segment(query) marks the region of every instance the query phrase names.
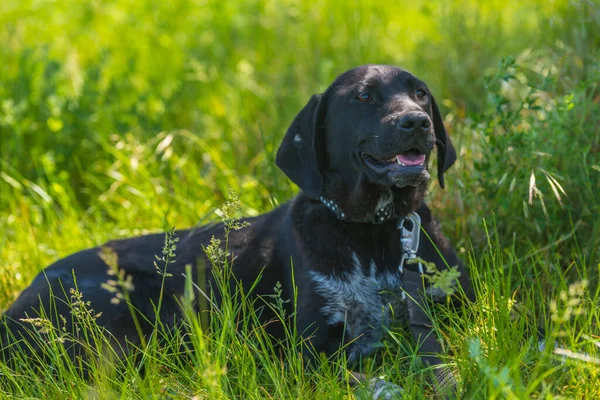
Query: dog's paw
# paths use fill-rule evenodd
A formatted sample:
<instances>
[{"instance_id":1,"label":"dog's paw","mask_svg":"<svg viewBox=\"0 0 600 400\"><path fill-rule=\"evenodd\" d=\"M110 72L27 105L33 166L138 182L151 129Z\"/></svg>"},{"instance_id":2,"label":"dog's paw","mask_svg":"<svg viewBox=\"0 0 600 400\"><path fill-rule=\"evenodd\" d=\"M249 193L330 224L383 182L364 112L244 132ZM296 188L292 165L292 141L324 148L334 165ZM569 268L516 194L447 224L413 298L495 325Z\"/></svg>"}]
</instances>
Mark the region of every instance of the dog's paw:
<instances>
[{"instance_id":1,"label":"dog's paw","mask_svg":"<svg viewBox=\"0 0 600 400\"><path fill-rule=\"evenodd\" d=\"M456 378L450 368L443 366L445 367L436 369L434 373L436 382L435 387L436 397L443 399L454 398L457 387L457 382Z\"/></svg>"},{"instance_id":2,"label":"dog's paw","mask_svg":"<svg viewBox=\"0 0 600 400\"><path fill-rule=\"evenodd\" d=\"M383 400L402 399L405 392L401 386L395 384L380 378L372 378L356 391L355 396L356 400Z\"/></svg>"}]
</instances>

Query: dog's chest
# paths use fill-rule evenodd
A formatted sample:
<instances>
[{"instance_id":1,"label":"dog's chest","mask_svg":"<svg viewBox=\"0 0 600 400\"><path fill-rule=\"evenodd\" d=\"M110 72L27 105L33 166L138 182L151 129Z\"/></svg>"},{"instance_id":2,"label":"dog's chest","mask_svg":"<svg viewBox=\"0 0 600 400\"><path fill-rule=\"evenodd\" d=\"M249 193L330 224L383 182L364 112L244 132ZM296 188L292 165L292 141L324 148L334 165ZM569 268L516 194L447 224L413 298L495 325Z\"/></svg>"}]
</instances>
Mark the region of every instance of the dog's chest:
<instances>
[{"instance_id":1,"label":"dog's chest","mask_svg":"<svg viewBox=\"0 0 600 400\"><path fill-rule=\"evenodd\" d=\"M324 298L324 303L320 310L327 319L328 324L332 325L343 324L345 328L346 341L353 341L350 347L349 358L361 355L365 356L373 352L380 341L384 327L389 325L392 319L403 319L407 317L401 289L402 284L401 275L398 269L381 271L373 260L366 262L360 259L356 253L351 253L352 265L340 276L311 271L310 276L314 284L315 292Z\"/></svg>"}]
</instances>

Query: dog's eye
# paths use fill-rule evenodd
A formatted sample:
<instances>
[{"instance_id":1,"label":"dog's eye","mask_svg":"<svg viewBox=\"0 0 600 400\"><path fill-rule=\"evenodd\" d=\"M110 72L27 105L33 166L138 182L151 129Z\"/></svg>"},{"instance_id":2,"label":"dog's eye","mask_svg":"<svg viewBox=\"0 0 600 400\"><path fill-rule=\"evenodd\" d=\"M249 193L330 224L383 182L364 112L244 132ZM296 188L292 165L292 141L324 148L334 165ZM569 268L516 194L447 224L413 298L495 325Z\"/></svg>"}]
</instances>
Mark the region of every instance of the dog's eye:
<instances>
[{"instance_id":1,"label":"dog's eye","mask_svg":"<svg viewBox=\"0 0 600 400\"><path fill-rule=\"evenodd\" d=\"M417 89L415 93L417 98L421 99L427 95L427 92L423 89Z\"/></svg>"},{"instance_id":2,"label":"dog's eye","mask_svg":"<svg viewBox=\"0 0 600 400\"><path fill-rule=\"evenodd\" d=\"M360 101L365 102L367 102L371 100L371 96L367 93L360 93L357 97Z\"/></svg>"}]
</instances>

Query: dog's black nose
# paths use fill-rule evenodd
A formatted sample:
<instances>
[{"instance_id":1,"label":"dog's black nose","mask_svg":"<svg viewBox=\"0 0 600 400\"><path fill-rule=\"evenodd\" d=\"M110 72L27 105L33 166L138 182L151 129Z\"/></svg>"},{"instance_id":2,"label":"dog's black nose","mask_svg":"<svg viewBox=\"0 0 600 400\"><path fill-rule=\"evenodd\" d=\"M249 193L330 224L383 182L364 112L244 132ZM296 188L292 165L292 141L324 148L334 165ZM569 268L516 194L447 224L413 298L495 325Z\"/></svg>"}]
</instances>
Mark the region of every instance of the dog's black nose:
<instances>
[{"instance_id":1,"label":"dog's black nose","mask_svg":"<svg viewBox=\"0 0 600 400\"><path fill-rule=\"evenodd\" d=\"M414 133L422 131L426 131L430 126L431 122L429 118L425 113L419 112L412 112L405 115L397 121L397 126L400 131L408 133Z\"/></svg>"}]
</instances>

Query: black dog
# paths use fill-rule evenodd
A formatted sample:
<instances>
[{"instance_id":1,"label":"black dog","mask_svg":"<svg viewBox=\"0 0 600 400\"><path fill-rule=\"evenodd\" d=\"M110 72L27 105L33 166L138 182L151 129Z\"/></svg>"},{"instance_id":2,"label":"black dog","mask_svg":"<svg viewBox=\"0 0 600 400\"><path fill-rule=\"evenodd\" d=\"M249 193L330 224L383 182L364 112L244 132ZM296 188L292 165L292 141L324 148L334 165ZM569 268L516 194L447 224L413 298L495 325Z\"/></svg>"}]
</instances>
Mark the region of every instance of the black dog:
<instances>
[{"instance_id":1,"label":"black dog","mask_svg":"<svg viewBox=\"0 0 600 400\"><path fill-rule=\"evenodd\" d=\"M372 353L381 338L382 327L389 323L391 305L395 315L406 319L415 338L419 340L430 364L437 364L440 348L431 329L431 322L419 303L427 296L419 295L424 282L416 264L404 263L406 257L414 257L411 247L420 239L416 255L443 270L456 265L461 273L459 281L467 295L471 294L467 271L438 229L438 225L423 201L430 176L428 168L430 154L437 144L438 183L444 187L443 173L455 162L456 154L443 125L438 106L424 83L408 72L391 66L368 65L353 69L339 76L323 94L313 96L288 129L277 155L277 164L302 191L298 196L269 213L249 219L250 227L230 232L229 251L236 256L232 267L235 275L248 289L262 271L262 277L252 293L269 296L277 282L281 282L284 298L293 299L292 262L297 293L297 331L310 341L315 351L332 354L345 344L350 362ZM19 320L37 315L35 310L51 308L51 299L58 313L67 316L70 310L61 299L75 283L93 309L103 314L96 321L109 330L120 343L140 341L127 304L111 304L112 294L100 286L107 281L107 265L99 256L100 247L82 251L58 261L40 273L7 311L0 332L5 348L10 336L27 338L28 325ZM152 322L162 280L154 268L154 257L163 246L164 235L157 234L110 242L105 245L118 255L118 267L132 277L133 287L129 293L132 305ZM223 225L218 224L198 229L175 232L179 240L176 262L169 266L170 278L166 279L161 314L161 321L175 321L182 316L179 300L184 293L186 265L210 267L203 250L212 236L223 236ZM142 320L143 334L151 334L152 324ZM407 237L401 246L402 231L415 234L413 242ZM211 272L206 270L206 291L212 287ZM422 231L420 235L415 214L419 216ZM267 321L274 316L265 312L262 317ZM276 337L282 334L275 329L272 333Z\"/></svg>"}]
</instances>

